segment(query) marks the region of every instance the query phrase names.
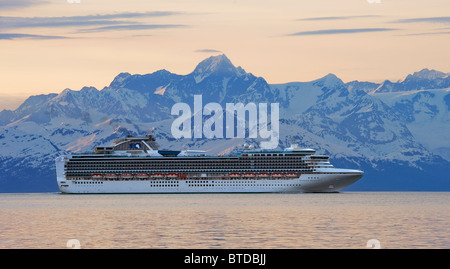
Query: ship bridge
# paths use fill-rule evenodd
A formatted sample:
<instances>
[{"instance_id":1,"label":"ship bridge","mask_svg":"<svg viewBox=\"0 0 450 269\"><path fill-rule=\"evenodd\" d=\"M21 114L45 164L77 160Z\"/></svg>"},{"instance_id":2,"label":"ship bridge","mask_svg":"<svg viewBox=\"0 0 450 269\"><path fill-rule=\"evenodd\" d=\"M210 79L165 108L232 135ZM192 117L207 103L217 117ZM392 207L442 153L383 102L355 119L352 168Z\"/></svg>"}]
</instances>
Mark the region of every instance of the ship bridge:
<instances>
[{"instance_id":1,"label":"ship bridge","mask_svg":"<svg viewBox=\"0 0 450 269\"><path fill-rule=\"evenodd\" d=\"M106 147L96 147L94 150L95 153L102 154L107 154L123 152L130 153L152 153L157 152L158 146L154 139L152 135L147 135L145 136L128 136L125 138L119 138L114 141L112 146Z\"/></svg>"}]
</instances>

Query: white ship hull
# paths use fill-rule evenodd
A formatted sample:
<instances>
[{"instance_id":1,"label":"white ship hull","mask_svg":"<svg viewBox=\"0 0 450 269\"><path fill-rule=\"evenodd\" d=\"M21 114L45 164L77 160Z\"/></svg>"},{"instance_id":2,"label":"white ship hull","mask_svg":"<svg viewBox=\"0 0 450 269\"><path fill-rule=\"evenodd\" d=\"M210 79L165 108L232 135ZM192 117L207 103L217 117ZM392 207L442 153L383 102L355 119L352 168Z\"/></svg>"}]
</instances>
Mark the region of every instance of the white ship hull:
<instances>
[{"instance_id":1,"label":"white ship hull","mask_svg":"<svg viewBox=\"0 0 450 269\"><path fill-rule=\"evenodd\" d=\"M202 180L182 180L178 179L148 180L124 180L114 181L92 180L65 180L62 178L58 182L61 193L157 193L290 193L313 192L337 192L350 185L362 177L362 173L356 170L350 171L343 173L317 174L304 174L297 178L289 179L248 179L210 180L206 179Z\"/></svg>"},{"instance_id":2,"label":"white ship hull","mask_svg":"<svg viewBox=\"0 0 450 269\"><path fill-rule=\"evenodd\" d=\"M57 183L62 193L275 193L324 192L337 192L359 180L363 175L362 171L356 170L335 168L328 162L328 156L322 155L315 155L315 151L311 149L288 148L283 151L245 151L238 156L230 157L209 157L204 155L199 151L184 151L180 152L166 151L157 151L149 145L153 140L149 137L128 137L119 141L112 147L97 147L94 154L84 154L72 156L60 156L55 161L56 165Z\"/></svg>"}]
</instances>

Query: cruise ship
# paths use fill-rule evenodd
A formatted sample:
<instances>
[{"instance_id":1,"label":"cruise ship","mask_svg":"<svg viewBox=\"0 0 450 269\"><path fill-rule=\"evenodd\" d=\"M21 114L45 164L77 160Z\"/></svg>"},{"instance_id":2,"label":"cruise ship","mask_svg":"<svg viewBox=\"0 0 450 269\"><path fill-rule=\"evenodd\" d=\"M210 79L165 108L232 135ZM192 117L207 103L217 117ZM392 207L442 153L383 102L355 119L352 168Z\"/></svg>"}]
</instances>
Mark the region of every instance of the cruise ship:
<instances>
[{"instance_id":1,"label":"cruise ship","mask_svg":"<svg viewBox=\"0 0 450 269\"><path fill-rule=\"evenodd\" d=\"M196 150L183 150L177 151L159 150L155 140L151 135L116 139L112 146L106 147L96 147L93 153L61 156L55 160L58 187L62 193L274 193L331 192L337 192L357 181L363 176L363 171L357 170L335 168L329 161L329 156L316 154L316 150L299 148L295 145L280 151L258 150L246 145L241 152L233 156L207 156L204 151Z\"/></svg>"}]
</instances>

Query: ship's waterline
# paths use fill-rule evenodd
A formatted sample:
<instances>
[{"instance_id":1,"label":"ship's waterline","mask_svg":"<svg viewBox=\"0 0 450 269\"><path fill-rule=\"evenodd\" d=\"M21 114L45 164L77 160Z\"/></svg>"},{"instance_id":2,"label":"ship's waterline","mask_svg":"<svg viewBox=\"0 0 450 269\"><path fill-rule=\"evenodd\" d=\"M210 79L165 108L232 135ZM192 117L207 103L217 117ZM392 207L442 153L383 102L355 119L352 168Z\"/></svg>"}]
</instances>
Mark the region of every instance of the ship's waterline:
<instances>
[{"instance_id":1,"label":"ship's waterline","mask_svg":"<svg viewBox=\"0 0 450 269\"><path fill-rule=\"evenodd\" d=\"M284 193L311 192L337 192L359 180L363 176L363 172L359 170L334 168L328 160L328 156L316 154L315 150L298 148L294 145L282 151L256 150L248 146L239 154L235 156L206 156L204 151L194 150L173 151L159 150L152 136L143 137L129 137L117 140L112 147L97 147L92 154L86 154L67 156L62 156L56 159L57 182L61 192L68 193L255 193L269 193L273 192Z\"/></svg>"}]
</instances>

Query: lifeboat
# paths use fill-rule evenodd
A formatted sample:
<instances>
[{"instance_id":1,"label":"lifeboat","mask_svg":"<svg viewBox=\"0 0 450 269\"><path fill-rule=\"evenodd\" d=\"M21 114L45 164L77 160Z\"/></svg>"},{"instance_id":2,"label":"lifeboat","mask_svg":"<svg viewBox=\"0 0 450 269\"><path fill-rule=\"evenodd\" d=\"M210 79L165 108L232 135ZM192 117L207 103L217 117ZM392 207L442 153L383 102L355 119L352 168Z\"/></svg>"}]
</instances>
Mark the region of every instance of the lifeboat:
<instances>
[{"instance_id":1,"label":"lifeboat","mask_svg":"<svg viewBox=\"0 0 450 269\"><path fill-rule=\"evenodd\" d=\"M286 173L286 176L291 177L295 177L298 175L295 173Z\"/></svg>"},{"instance_id":2,"label":"lifeboat","mask_svg":"<svg viewBox=\"0 0 450 269\"><path fill-rule=\"evenodd\" d=\"M168 176L166 177L171 178L177 178L178 176L178 174L170 173L166 175Z\"/></svg>"},{"instance_id":3,"label":"lifeboat","mask_svg":"<svg viewBox=\"0 0 450 269\"><path fill-rule=\"evenodd\" d=\"M164 176L164 174L153 174L152 177L157 178L163 178Z\"/></svg>"},{"instance_id":4,"label":"lifeboat","mask_svg":"<svg viewBox=\"0 0 450 269\"><path fill-rule=\"evenodd\" d=\"M133 175L131 174L122 174L121 177L123 179L128 180L133 178Z\"/></svg>"},{"instance_id":5,"label":"lifeboat","mask_svg":"<svg viewBox=\"0 0 450 269\"><path fill-rule=\"evenodd\" d=\"M103 177L103 175L99 174L95 174L91 175L91 178L94 179L102 179Z\"/></svg>"},{"instance_id":6,"label":"lifeboat","mask_svg":"<svg viewBox=\"0 0 450 269\"><path fill-rule=\"evenodd\" d=\"M240 174L238 173L230 173L230 177L240 177Z\"/></svg>"},{"instance_id":7,"label":"lifeboat","mask_svg":"<svg viewBox=\"0 0 450 269\"><path fill-rule=\"evenodd\" d=\"M149 178L148 174L144 174L140 173L142 174L136 174L136 178L141 180L148 179Z\"/></svg>"},{"instance_id":8,"label":"lifeboat","mask_svg":"<svg viewBox=\"0 0 450 269\"><path fill-rule=\"evenodd\" d=\"M247 177L254 177L257 176L253 173L245 173L244 176Z\"/></svg>"},{"instance_id":9,"label":"lifeboat","mask_svg":"<svg viewBox=\"0 0 450 269\"><path fill-rule=\"evenodd\" d=\"M272 176L275 177L283 177L283 173L273 173Z\"/></svg>"},{"instance_id":10,"label":"lifeboat","mask_svg":"<svg viewBox=\"0 0 450 269\"><path fill-rule=\"evenodd\" d=\"M136 177L139 179L148 179L149 177L149 175L148 174L140 173L141 174L137 174Z\"/></svg>"},{"instance_id":11,"label":"lifeboat","mask_svg":"<svg viewBox=\"0 0 450 269\"><path fill-rule=\"evenodd\" d=\"M269 177L269 174L267 173L259 173L258 176L261 177Z\"/></svg>"},{"instance_id":12,"label":"lifeboat","mask_svg":"<svg viewBox=\"0 0 450 269\"><path fill-rule=\"evenodd\" d=\"M118 178L119 177L115 174L107 174L103 177L107 178L105 179L114 180Z\"/></svg>"}]
</instances>

